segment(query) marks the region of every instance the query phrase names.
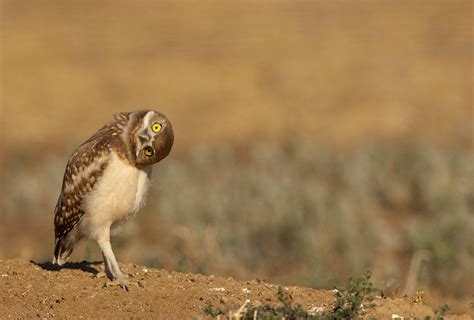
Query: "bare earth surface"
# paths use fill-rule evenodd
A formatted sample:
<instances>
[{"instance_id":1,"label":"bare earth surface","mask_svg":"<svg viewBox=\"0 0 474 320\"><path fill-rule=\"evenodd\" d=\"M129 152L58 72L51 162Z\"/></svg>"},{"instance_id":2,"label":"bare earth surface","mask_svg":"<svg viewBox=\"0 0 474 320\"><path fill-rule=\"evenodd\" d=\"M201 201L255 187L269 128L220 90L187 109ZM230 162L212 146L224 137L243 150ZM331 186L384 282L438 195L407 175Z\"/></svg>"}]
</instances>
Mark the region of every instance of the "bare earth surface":
<instances>
[{"instance_id":1,"label":"bare earth surface","mask_svg":"<svg viewBox=\"0 0 474 320\"><path fill-rule=\"evenodd\" d=\"M181 273L133 265L122 265L122 270L128 274L129 292L114 286L105 286L105 279L95 277L102 267L100 262L69 263L61 270L49 263L37 263L17 259L0 261L0 319L17 318L141 318L196 319L209 317L202 309L207 305L211 305L215 308L229 307L236 311L248 298L253 305L273 305L278 303L276 294L278 286L257 280L247 281L240 281L230 278ZM368 317L385 318L393 318L395 314L400 317L421 317L434 315L432 308L422 303L415 303L409 298L398 299L386 298L378 298L374 301L377 307L364 310L363 315ZM335 301L333 291L296 287L284 287L296 304L301 304L305 310L319 312L330 309ZM447 317L457 319L471 319L469 315Z\"/></svg>"}]
</instances>

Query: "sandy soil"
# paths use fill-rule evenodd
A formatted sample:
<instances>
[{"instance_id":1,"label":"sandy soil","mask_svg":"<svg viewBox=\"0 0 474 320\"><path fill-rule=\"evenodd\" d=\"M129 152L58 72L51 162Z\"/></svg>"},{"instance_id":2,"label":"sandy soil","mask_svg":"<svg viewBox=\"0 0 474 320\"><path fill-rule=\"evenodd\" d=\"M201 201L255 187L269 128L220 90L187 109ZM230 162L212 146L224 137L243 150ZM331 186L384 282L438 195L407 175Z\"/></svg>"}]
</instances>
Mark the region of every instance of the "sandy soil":
<instances>
[{"instance_id":1,"label":"sandy soil","mask_svg":"<svg viewBox=\"0 0 474 320\"><path fill-rule=\"evenodd\" d=\"M173 272L134 265L122 265L122 270L128 274L130 287L129 292L114 286L105 286L105 279L96 277L103 265L99 262L70 263L60 270L49 263L37 263L17 259L0 261L0 313L2 319L17 318L137 318L196 319L209 317L202 309L209 304L216 308L229 307L236 310L248 299L255 305L271 305L277 303L277 286L260 280L240 281L230 278ZM416 304L408 299L377 298L375 308L365 310L365 315L380 318L391 318L394 314L405 317L421 317L433 314L432 308L421 303ZM285 287L295 303L300 304L307 310L328 310L334 302L334 295L333 291L296 287ZM452 317L462 319L471 319L468 315Z\"/></svg>"}]
</instances>

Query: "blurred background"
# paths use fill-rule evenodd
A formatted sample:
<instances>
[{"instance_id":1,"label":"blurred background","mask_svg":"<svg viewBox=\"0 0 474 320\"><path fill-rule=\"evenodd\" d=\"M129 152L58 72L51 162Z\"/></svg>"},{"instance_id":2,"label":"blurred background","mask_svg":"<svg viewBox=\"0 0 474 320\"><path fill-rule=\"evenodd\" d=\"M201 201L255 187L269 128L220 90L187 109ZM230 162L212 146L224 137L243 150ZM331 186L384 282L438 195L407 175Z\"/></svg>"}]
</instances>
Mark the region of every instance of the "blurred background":
<instances>
[{"instance_id":1,"label":"blurred background","mask_svg":"<svg viewBox=\"0 0 474 320\"><path fill-rule=\"evenodd\" d=\"M154 169L153 185L146 206L113 242L118 260L174 270L236 277L242 279L260 278L279 283L329 288L371 268L376 284L386 292L401 295L423 289L434 306L449 303L455 311L470 312L474 289L474 201L472 1L172 1L1 1L0 218L0 259L19 257L40 261L51 260L54 242L53 213L67 160L75 148L118 112L150 107L166 114L174 124L176 141L172 154ZM73 260L100 260L98 246L86 240L74 251Z\"/></svg>"}]
</instances>

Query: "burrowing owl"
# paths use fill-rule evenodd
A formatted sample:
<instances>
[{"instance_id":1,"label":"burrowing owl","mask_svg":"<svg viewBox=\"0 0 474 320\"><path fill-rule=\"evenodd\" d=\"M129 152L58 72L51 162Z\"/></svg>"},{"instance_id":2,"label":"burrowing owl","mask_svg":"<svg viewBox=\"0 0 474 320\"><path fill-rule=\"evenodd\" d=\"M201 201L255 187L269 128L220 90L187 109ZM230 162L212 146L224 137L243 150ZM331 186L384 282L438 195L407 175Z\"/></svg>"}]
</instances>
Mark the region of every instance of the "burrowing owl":
<instances>
[{"instance_id":1,"label":"burrowing owl","mask_svg":"<svg viewBox=\"0 0 474 320\"><path fill-rule=\"evenodd\" d=\"M95 239L99 245L103 255L106 275L127 290L125 280L111 248L110 237L122 223L134 217L143 204L150 182L153 165L167 156L172 148L174 137L171 123L163 114L152 110L140 110L138 111L114 114L114 120L100 129L90 138L77 148L68 161L63 179L62 188L55 210L55 238L54 263L61 265L67 261L76 243L83 237Z\"/></svg>"}]
</instances>

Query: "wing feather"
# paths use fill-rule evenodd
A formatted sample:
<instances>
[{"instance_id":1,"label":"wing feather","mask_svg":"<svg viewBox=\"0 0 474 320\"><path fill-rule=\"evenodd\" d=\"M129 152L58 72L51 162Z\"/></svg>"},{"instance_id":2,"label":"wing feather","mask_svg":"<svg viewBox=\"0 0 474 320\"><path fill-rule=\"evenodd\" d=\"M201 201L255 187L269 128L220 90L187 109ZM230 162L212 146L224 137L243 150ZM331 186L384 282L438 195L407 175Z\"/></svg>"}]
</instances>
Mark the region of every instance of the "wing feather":
<instances>
[{"instance_id":1,"label":"wing feather","mask_svg":"<svg viewBox=\"0 0 474 320\"><path fill-rule=\"evenodd\" d=\"M66 240L68 236L78 224L85 213L83 208L84 200L94 187L102 175L107 166L110 153L110 145L106 137L104 127L93 136L81 145L72 155L67 164L63 180L61 193L55 208L55 219L54 217L56 243L55 256L57 260L69 248L63 248L69 246L71 252L73 244L68 244Z\"/></svg>"},{"instance_id":2,"label":"wing feather","mask_svg":"<svg viewBox=\"0 0 474 320\"><path fill-rule=\"evenodd\" d=\"M79 240L81 236L78 232L77 227L85 213L84 208L84 203L87 196L93 189L99 180L107 166L112 149L116 149L123 150L123 142L120 137L129 120L130 113L123 112L115 115L113 121L106 124L87 140L77 148L70 158L67 164L63 180L61 192L55 210L55 216L54 220L55 228L55 261L60 264L66 260L71 253L75 243Z\"/></svg>"}]
</instances>

